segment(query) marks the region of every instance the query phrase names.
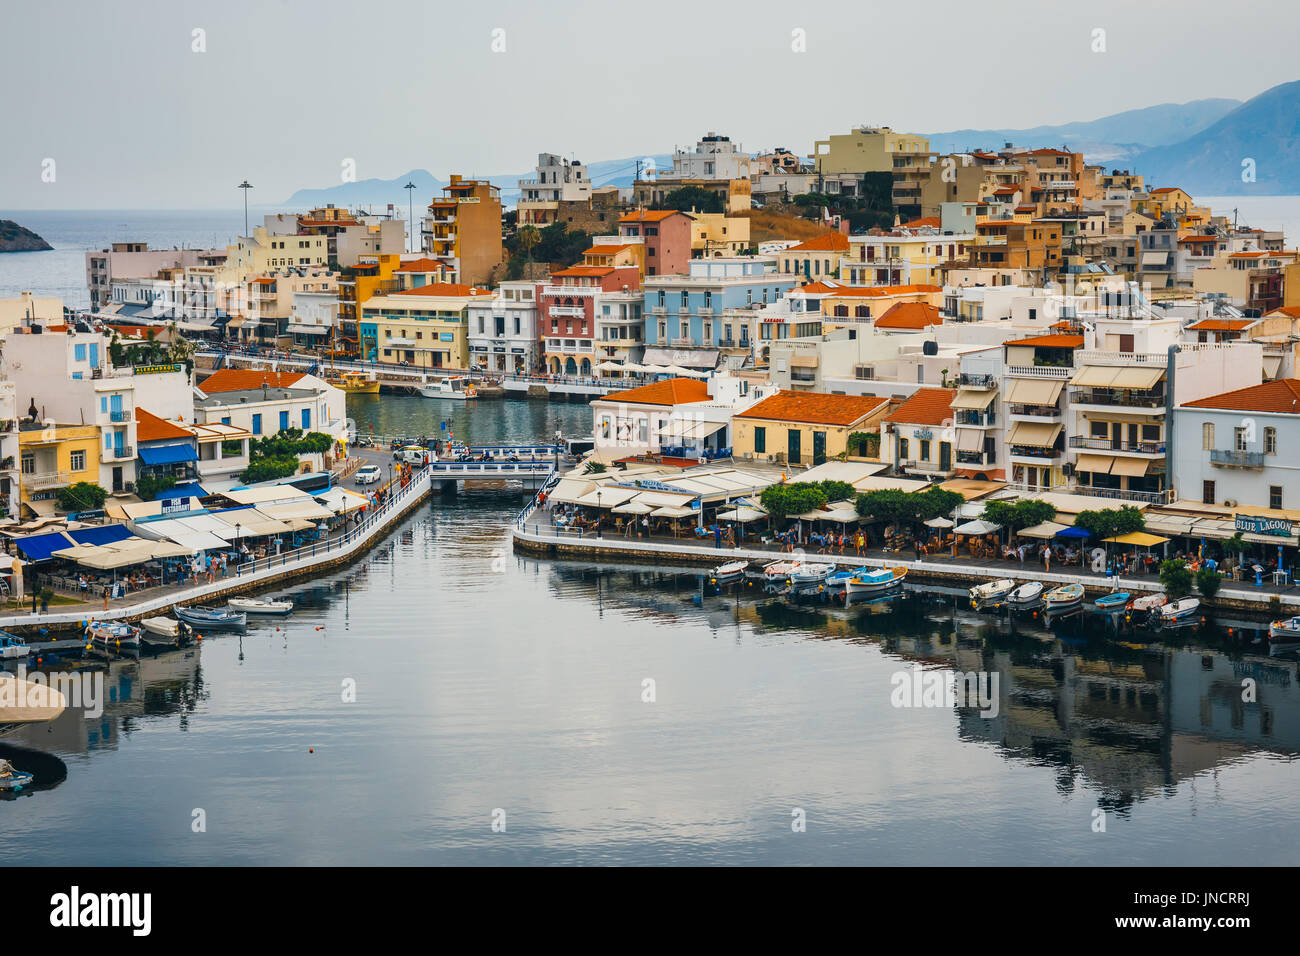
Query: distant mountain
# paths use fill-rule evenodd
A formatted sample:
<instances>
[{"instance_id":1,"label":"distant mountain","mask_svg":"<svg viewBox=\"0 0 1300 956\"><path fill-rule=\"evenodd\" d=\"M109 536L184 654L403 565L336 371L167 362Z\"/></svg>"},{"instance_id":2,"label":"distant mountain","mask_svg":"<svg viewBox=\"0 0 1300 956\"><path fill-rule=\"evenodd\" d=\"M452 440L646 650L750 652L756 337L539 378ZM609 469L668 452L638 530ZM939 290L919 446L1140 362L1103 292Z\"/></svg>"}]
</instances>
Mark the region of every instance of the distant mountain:
<instances>
[{"instance_id":1,"label":"distant mountain","mask_svg":"<svg viewBox=\"0 0 1300 956\"><path fill-rule=\"evenodd\" d=\"M11 220L0 219L0 253L32 251L47 251L53 248L40 236Z\"/></svg>"},{"instance_id":2,"label":"distant mountain","mask_svg":"<svg viewBox=\"0 0 1300 956\"><path fill-rule=\"evenodd\" d=\"M1180 186L1194 195L1300 195L1300 80L1276 86L1242 104L1213 124L1182 141L1144 151L1133 158L1135 169L1143 173L1148 183ZM1254 182L1243 182L1243 161L1253 160Z\"/></svg>"},{"instance_id":3,"label":"distant mountain","mask_svg":"<svg viewBox=\"0 0 1300 956\"><path fill-rule=\"evenodd\" d=\"M930 135L931 150L947 153L979 148L990 149L999 148L1008 142L1021 146L1066 146L1083 153L1089 162L1126 162L1148 148L1178 143L1202 131L1242 105L1241 101L1233 99L1202 99L1183 104L1165 104L1126 111L1090 121L1022 129L962 130Z\"/></svg>"},{"instance_id":4,"label":"distant mountain","mask_svg":"<svg viewBox=\"0 0 1300 956\"><path fill-rule=\"evenodd\" d=\"M427 203L440 194L447 182L422 169L416 169L392 179L370 179L328 187L300 189L287 199L283 205L293 207L319 206L333 203L338 206L363 207L384 207L391 202L399 212L408 208L407 182L414 182L416 187L414 199L417 206ZM645 160L646 155L620 159L599 161L588 164L588 174L595 186L630 187L635 177L637 160ZM535 177L535 169L522 173L491 175L486 178L500 188L503 205L511 206L519 200L518 180ZM672 155L651 155L658 169L672 168Z\"/></svg>"}]
</instances>

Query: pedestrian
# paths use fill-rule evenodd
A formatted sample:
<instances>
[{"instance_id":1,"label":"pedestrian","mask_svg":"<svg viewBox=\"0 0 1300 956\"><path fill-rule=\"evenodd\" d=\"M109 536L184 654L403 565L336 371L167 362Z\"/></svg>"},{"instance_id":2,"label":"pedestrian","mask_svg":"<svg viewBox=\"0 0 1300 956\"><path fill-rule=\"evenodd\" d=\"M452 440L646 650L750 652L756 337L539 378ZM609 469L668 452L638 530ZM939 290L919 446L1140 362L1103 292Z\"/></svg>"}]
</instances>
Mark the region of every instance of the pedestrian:
<instances>
[{"instance_id":1,"label":"pedestrian","mask_svg":"<svg viewBox=\"0 0 1300 956\"><path fill-rule=\"evenodd\" d=\"M713 530L715 541L715 549L719 549L721 546L721 528L715 523Z\"/></svg>"},{"instance_id":2,"label":"pedestrian","mask_svg":"<svg viewBox=\"0 0 1300 956\"><path fill-rule=\"evenodd\" d=\"M103 589L103 608L106 612L109 608L109 589L106 585Z\"/></svg>"},{"instance_id":3,"label":"pedestrian","mask_svg":"<svg viewBox=\"0 0 1300 956\"><path fill-rule=\"evenodd\" d=\"M1045 570L1046 571L1050 572L1050 563L1051 553L1050 549L1047 545L1043 545L1042 554Z\"/></svg>"}]
</instances>

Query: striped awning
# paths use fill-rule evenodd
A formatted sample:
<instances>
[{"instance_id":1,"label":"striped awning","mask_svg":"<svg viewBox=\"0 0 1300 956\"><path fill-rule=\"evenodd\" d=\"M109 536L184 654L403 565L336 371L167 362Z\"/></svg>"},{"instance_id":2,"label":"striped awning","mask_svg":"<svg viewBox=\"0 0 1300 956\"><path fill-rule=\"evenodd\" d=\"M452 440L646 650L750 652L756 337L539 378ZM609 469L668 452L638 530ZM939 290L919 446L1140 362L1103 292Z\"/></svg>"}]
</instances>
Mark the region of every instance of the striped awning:
<instances>
[{"instance_id":1,"label":"striped awning","mask_svg":"<svg viewBox=\"0 0 1300 956\"><path fill-rule=\"evenodd\" d=\"M960 390L949 406L954 409L975 410L982 410L988 407L996 397L996 391Z\"/></svg>"}]
</instances>

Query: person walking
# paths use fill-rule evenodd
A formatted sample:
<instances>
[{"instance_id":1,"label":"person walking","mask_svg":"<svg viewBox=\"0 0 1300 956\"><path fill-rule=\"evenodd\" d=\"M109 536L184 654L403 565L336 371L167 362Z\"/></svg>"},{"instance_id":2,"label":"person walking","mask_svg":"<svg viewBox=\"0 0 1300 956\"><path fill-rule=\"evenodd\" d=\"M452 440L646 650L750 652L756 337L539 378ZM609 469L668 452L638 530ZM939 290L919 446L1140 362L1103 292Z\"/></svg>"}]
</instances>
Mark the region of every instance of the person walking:
<instances>
[{"instance_id":1,"label":"person walking","mask_svg":"<svg viewBox=\"0 0 1300 956\"><path fill-rule=\"evenodd\" d=\"M715 541L715 549L721 549L721 528L715 523L713 530Z\"/></svg>"},{"instance_id":2,"label":"person walking","mask_svg":"<svg viewBox=\"0 0 1300 956\"><path fill-rule=\"evenodd\" d=\"M1050 564L1051 552L1050 547L1044 545L1042 549L1042 555L1045 571L1050 572Z\"/></svg>"}]
</instances>

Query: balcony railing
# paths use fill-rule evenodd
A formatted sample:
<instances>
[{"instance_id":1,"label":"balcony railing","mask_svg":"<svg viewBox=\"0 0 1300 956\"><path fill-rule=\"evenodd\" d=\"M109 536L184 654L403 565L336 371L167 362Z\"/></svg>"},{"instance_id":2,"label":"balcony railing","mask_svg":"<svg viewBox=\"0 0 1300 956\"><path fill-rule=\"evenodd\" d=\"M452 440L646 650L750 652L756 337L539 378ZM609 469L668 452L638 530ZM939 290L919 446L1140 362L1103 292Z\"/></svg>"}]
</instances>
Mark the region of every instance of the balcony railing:
<instances>
[{"instance_id":1,"label":"balcony railing","mask_svg":"<svg viewBox=\"0 0 1300 956\"><path fill-rule=\"evenodd\" d=\"M1097 438L1078 436L1070 437L1070 447L1095 450L1131 452L1146 454L1166 454L1166 446L1164 442L1158 441L1131 441L1117 440L1110 438Z\"/></svg>"},{"instance_id":2,"label":"balcony railing","mask_svg":"<svg viewBox=\"0 0 1300 956\"><path fill-rule=\"evenodd\" d=\"M1242 451L1231 449L1211 449L1210 454L1211 464L1231 467L1254 468L1262 468L1265 463L1265 454L1261 452Z\"/></svg>"},{"instance_id":3,"label":"balcony railing","mask_svg":"<svg viewBox=\"0 0 1300 956\"><path fill-rule=\"evenodd\" d=\"M956 424L960 426L979 427L993 427L996 423L996 415L992 413L985 414L969 410L959 410L956 415Z\"/></svg>"},{"instance_id":4,"label":"balcony railing","mask_svg":"<svg viewBox=\"0 0 1300 956\"><path fill-rule=\"evenodd\" d=\"M105 450L103 454L103 459L112 461L133 460L135 457L135 450L133 446L128 445L110 448Z\"/></svg>"},{"instance_id":5,"label":"balcony railing","mask_svg":"<svg viewBox=\"0 0 1300 956\"><path fill-rule=\"evenodd\" d=\"M44 472L42 473L26 474L22 475L22 483L27 489L36 490L67 486L71 483L71 472Z\"/></svg>"},{"instance_id":6,"label":"balcony railing","mask_svg":"<svg viewBox=\"0 0 1300 956\"><path fill-rule=\"evenodd\" d=\"M1058 459L1063 455L1063 449L1045 448L1035 446L1017 445L1011 445L1009 449L1010 455L1014 457L1037 459L1047 461Z\"/></svg>"},{"instance_id":7,"label":"balcony railing","mask_svg":"<svg viewBox=\"0 0 1300 956\"><path fill-rule=\"evenodd\" d=\"M1106 388L1082 388L1071 390L1071 401L1077 404L1136 407L1163 410L1165 406L1165 398L1163 393L1155 393L1144 390L1137 390Z\"/></svg>"},{"instance_id":8,"label":"balcony railing","mask_svg":"<svg viewBox=\"0 0 1300 956\"><path fill-rule=\"evenodd\" d=\"M1006 372L1009 376L1060 379L1069 379L1074 373L1074 368L1066 366L1022 366L1008 366Z\"/></svg>"},{"instance_id":9,"label":"balcony railing","mask_svg":"<svg viewBox=\"0 0 1300 956\"><path fill-rule=\"evenodd\" d=\"M109 412L109 420L114 423L126 423L132 420L133 414L131 410L119 410Z\"/></svg>"},{"instance_id":10,"label":"balcony railing","mask_svg":"<svg viewBox=\"0 0 1300 956\"><path fill-rule=\"evenodd\" d=\"M1008 406L1009 414L1013 415L1028 416L1040 418L1060 418L1062 414L1061 409L1055 405L1038 405L1012 404Z\"/></svg>"},{"instance_id":11,"label":"balcony railing","mask_svg":"<svg viewBox=\"0 0 1300 956\"><path fill-rule=\"evenodd\" d=\"M998 387L997 377L987 374L960 373L957 377L957 386L976 389L994 389Z\"/></svg>"},{"instance_id":12,"label":"balcony railing","mask_svg":"<svg viewBox=\"0 0 1300 956\"><path fill-rule=\"evenodd\" d=\"M543 286L541 294L547 296L591 296L600 291L597 287L591 286L562 286Z\"/></svg>"},{"instance_id":13,"label":"balcony railing","mask_svg":"<svg viewBox=\"0 0 1300 956\"><path fill-rule=\"evenodd\" d=\"M987 466L991 463L983 452L974 452L957 450L956 455L956 460L959 464L979 466Z\"/></svg>"},{"instance_id":14,"label":"balcony railing","mask_svg":"<svg viewBox=\"0 0 1300 956\"><path fill-rule=\"evenodd\" d=\"M1175 500L1173 490L1147 491L1096 487L1087 485L1077 484L1068 489L1070 493L1079 495L1139 502L1145 502L1149 504L1168 504Z\"/></svg>"},{"instance_id":15,"label":"balcony railing","mask_svg":"<svg viewBox=\"0 0 1300 956\"><path fill-rule=\"evenodd\" d=\"M585 316L585 311L583 307L579 306L551 306L548 313L553 317L574 317L581 318Z\"/></svg>"}]
</instances>

